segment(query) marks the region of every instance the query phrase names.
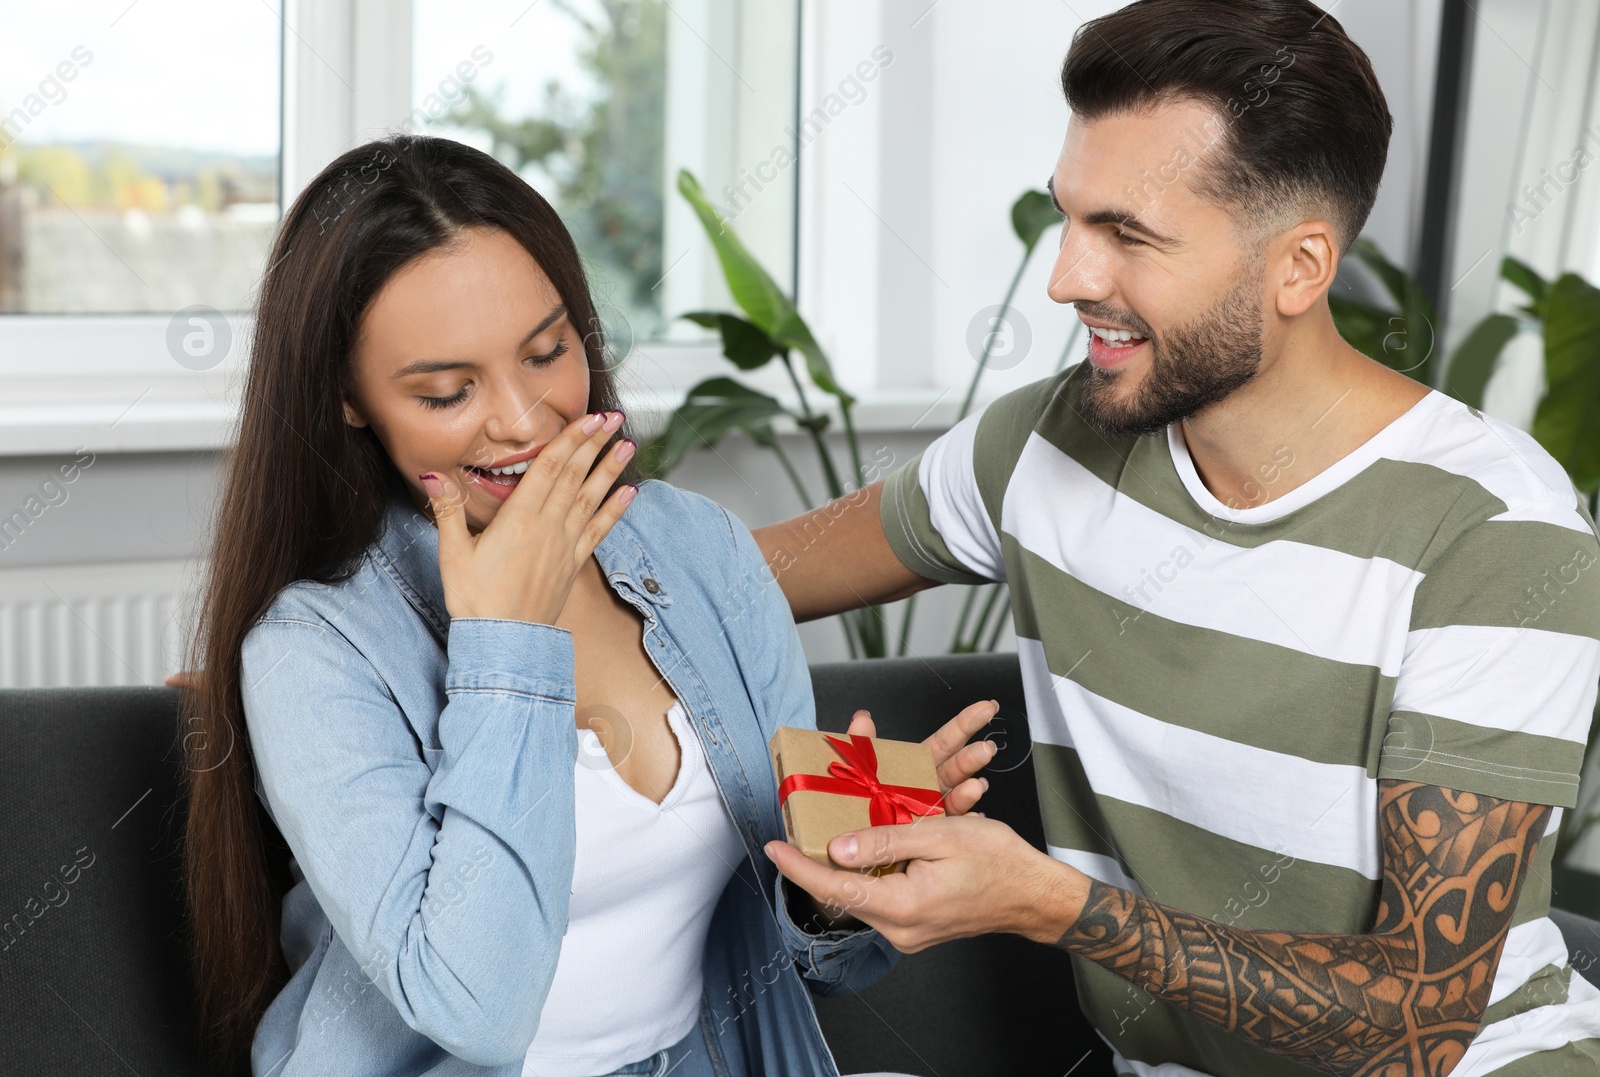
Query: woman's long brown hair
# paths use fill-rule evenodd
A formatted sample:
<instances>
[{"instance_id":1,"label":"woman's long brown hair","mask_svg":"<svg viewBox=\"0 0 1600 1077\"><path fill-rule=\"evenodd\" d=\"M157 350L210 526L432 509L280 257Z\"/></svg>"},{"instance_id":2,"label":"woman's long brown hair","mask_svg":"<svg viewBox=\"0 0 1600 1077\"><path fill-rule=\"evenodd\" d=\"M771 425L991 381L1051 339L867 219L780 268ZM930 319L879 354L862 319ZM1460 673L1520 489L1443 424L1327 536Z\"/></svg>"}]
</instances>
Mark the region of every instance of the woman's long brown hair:
<instances>
[{"instance_id":1,"label":"woman's long brown hair","mask_svg":"<svg viewBox=\"0 0 1600 1077\"><path fill-rule=\"evenodd\" d=\"M275 239L260 292L236 445L227 453L198 622L184 667L197 672L181 703L187 806L183 856L197 1025L203 1052L218 1073L248 1072L249 1050L261 1016L291 975L279 943L281 899L289 887L288 847L255 795L253 763L240 690L241 641L282 588L299 579L336 582L352 575L378 532L386 501L404 482L370 428L344 422L341 401L351 383L351 353L364 308L396 270L426 252L445 246L471 225L504 229L527 249L557 289L583 339L591 375L590 412L616 408L616 393L602 331L578 253L566 228L548 202L495 158L457 142L405 134L357 147L330 163L293 203ZM632 461L617 483L640 481Z\"/></svg>"}]
</instances>

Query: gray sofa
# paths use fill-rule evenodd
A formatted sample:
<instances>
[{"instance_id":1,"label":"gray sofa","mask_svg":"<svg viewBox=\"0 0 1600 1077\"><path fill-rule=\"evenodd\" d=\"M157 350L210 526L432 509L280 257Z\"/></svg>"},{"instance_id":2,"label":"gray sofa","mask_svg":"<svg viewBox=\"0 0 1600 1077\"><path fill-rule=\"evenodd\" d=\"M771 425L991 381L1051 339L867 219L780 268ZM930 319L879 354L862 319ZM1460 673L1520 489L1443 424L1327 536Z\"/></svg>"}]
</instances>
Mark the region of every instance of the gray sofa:
<instances>
[{"instance_id":1,"label":"gray sofa","mask_svg":"<svg viewBox=\"0 0 1600 1077\"><path fill-rule=\"evenodd\" d=\"M178 848L185 808L178 795L181 740L174 689L0 690L0 736L7 772L0 793L13 841L0 889L0 1073L45 1077L132 1073L176 1077L201 1074L190 1036ZM859 997L819 1001L819 1016L844 1073L883 1070L935 1077L1059 1077L1109 1073L1106 1050L1078 1013L1066 955L1010 935L963 940L904 957L892 974ZM969 702L996 697L1003 707L989 736L1001 744L984 810L1042 846L1020 683L1014 655L906 659L813 667L820 727L841 731L858 705L872 710L882 736L918 741ZM1600 977L1600 925L1559 912L1578 969Z\"/></svg>"}]
</instances>

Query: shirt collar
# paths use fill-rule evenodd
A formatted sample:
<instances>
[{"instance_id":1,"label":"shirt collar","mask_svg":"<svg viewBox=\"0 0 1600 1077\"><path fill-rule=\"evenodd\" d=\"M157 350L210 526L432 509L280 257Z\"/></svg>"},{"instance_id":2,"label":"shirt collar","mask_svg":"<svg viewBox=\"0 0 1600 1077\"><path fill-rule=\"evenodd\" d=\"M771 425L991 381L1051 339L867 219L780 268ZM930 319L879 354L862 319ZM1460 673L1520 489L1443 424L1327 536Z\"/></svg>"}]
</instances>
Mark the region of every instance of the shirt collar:
<instances>
[{"instance_id":1,"label":"shirt collar","mask_svg":"<svg viewBox=\"0 0 1600 1077\"><path fill-rule=\"evenodd\" d=\"M407 598L441 638L446 638L450 621L438 565L438 532L431 519L413 504L405 493L394 493L387 504L373 555L395 580ZM629 514L638 512L653 482L648 480L639 484L639 496L596 547L594 555L614 590L632 592L637 598L657 608L671 605L669 580L647 554L639 529L630 521Z\"/></svg>"}]
</instances>

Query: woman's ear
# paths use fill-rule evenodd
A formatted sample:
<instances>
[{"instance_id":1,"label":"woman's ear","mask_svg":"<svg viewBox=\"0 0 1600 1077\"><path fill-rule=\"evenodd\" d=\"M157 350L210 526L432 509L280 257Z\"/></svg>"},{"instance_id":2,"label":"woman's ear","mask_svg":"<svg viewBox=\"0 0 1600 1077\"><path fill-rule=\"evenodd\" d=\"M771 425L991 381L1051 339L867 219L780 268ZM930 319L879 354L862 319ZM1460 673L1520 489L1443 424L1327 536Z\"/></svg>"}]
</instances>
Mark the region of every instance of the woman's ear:
<instances>
[{"instance_id":1,"label":"woman's ear","mask_svg":"<svg viewBox=\"0 0 1600 1077\"><path fill-rule=\"evenodd\" d=\"M357 409L346 398L343 402L344 419L347 424L354 427L363 427L367 425L367 421L362 417Z\"/></svg>"}]
</instances>

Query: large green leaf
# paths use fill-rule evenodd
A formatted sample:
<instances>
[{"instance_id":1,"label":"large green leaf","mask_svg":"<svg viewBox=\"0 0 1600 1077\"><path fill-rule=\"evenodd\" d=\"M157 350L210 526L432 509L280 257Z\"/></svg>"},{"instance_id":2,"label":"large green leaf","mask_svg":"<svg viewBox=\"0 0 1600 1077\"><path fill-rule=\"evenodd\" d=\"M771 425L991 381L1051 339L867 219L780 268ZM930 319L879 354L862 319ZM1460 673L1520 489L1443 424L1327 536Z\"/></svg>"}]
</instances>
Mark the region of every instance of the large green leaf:
<instances>
[{"instance_id":1,"label":"large green leaf","mask_svg":"<svg viewBox=\"0 0 1600 1077\"><path fill-rule=\"evenodd\" d=\"M1545 299L1549 290L1549 282L1536 271L1525 263L1509 255L1503 258L1501 270L1502 277L1517 287L1529 297L1530 303L1524 309L1533 314L1539 314L1538 309Z\"/></svg>"},{"instance_id":2,"label":"large green leaf","mask_svg":"<svg viewBox=\"0 0 1600 1077\"><path fill-rule=\"evenodd\" d=\"M718 332L722 338L724 355L740 369L746 371L758 369L786 350L758 326L735 315L719 312L692 312L681 316Z\"/></svg>"},{"instance_id":3,"label":"large green leaf","mask_svg":"<svg viewBox=\"0 0 1600 1077\"><path fill-rule=\"evenodd\" d=\"M695 176L686 169L679 172L678 189L697 214L717 254L731 293L751 321L775 339L781 339L776 329L795 314L792 303L744 245L737 235L710 203Z\"/></svg>"},{"instance_id":4,"label":"large green leaf","mask_svg":"<svg viewBox=\"0 0 1600 1077\"><path fill-rule=\"evenodd\" d=\"M1381 326L1368 325L1363 343L1350 342L1372 358L1425 384L1431 385L1437 320L1434 308L1415 281L1404 270L1390 262L1370 239L1360 238L1351 247L1350 254L1374 273L1395 302L1396 308L1386 316ZM1352 301L1344 300L1347 312ZM1335 297L1330 296L1330 307L1334 305Z\"/></svg>"},{"instance_id":5,"label":"large green leaf","mask_svg":"<svg viewBox=\"0 0 1600 1077\"><path fill-rule=\"evenodd\" d=\"M1390 262L1377 245L1370 239L1361 236L1354 242L1349 253L1374 273L1397 304L1402 303L1411 286L1410 280L1404 270Z\"/></svg>"},{"instance_id":6,"label":"large green leaf","mask_svg":"<svg viewBox=\"0 0 1600 1077\"><path fill-rule=\"evenodd\" d=\"M678 465L690 450L702 446L713 447L731 430L744 430L762 444L771 444L770 418L788 412L776 399L726 377L713 377L698 384L690 390L684 403L673 412L663 430L644 444L639 453L640 467L648 475L661 478Z\"/></svg>"},{"instance_id":7,"label":"large green leaf","mask_svg":"<svg viewBox=\"0 0 1600 1077\"><path fill-rule=\"evenodd\" d=\"M845 406L853 405L856 399L837 383L829 361L798 312L794 312L788 320L780 326L775 336L780 342L801 352L805 360L808 374L813 382L824 391L834 396Z\"/></svg>"},{"instance_id":8,"label":"large green leaf","mask_svg":"<svg viewBox=\"0 0 1600 1077\"><path fill-rule=\"evenodd\" d=\"M1383 361L1383 339L1391 330L1390 319L1397 317L1394 312L1364 302L1329 293L1328 299L1333 321L1341 336L1353 347L1372 358Z\"/></svg>"},{"instance_id":9,"label":"large green leaf","mask_svg":"<svg viewBox=\"0 0 1600 1077\"><path fill-rule=\"evenodd\" d=\"M1573 273L1563 275L1552 284L1542 302L1547 390L1536 411L1532 432L1535 438L1565 468L1580 491L1591 492L1600 486L1600 358L1600 291Z\"/></svg>"},{"instance_id":10,"label":"large green leaf","mask_svg":"<svg viewBox=\"0 0 1600 1077\"><path fill-rule=\"evenodd\" d=\"M1504 314L1493 314L1479 322L1457 348L1446 370L1444 392L1473 407L1481 408L1486 387L1504 347L1520 331L1521 323L1514 317Z\"/></svg>"},{"instance_id":11,"label":"large green leaf","mask_svg":"<svg viewBox=\"0 0 1600 1077\"><path fill-rule=\"evenodd\" d=\"M1045 231L1062 223L1062 215L1056 209L1050 196L1045 191L1029 190L1023 193L1012 206L1011 215L1013 229L1027 251L1031 252Z\"/></svg>"},{"instance_id":12,"label":"large green leaf","mask_svg":"<svg viewBox=\"0 0 1600 1077\"><path fill-rule=\"evenodd\" d=\"M836 397L845 405L853 404L855 399L838 385L825 354L793 304L710 203L696 177L686 169L678 173L678 190L695 211L717 254L731 293L750 321L780 345L800 351L805 359L809 376L818 387Z\"/></svg>"}]
</instances>

